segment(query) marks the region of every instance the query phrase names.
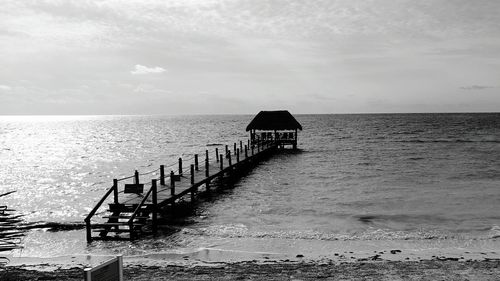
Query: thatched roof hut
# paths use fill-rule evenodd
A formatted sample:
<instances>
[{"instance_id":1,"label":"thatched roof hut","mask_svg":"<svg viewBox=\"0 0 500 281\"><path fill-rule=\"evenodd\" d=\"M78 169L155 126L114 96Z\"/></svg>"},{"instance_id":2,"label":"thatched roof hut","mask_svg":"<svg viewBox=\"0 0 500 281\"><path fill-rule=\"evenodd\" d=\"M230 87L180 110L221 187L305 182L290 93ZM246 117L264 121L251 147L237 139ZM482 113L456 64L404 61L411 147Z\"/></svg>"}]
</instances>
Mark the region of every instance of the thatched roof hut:
<instances>
[{"instance_id":1,"label":"thatched roof hut","mask_svg":"<svg viewBox=\"0 0 500 281\"><path fill-rule=\"evenodd\" d=\"M278 111L260 111L249 124L246 128L246 131L250 131L250 137L252 142L256 142L264 140L271 140L277 142L280 147L284 147L286 145L292 145L294 149L297 147L297 131L302 129L301 125L287 110L282 110ZM259 134L256 132L260 130Z\"/></svg>"},{"instance_id":2,"label":"thatched roof hut","mask_svg":"<svg viewBox=\"0 0 500 281\"><path fill-rule=\"evenodd\" d=\"M278 111L260 111L254 118L246 128L246 131L255 130L264 130L268 131L281 130L294 130L298 129L302 130L301 124L286 110L282 110Z\"/></svg>"}]
</instances>

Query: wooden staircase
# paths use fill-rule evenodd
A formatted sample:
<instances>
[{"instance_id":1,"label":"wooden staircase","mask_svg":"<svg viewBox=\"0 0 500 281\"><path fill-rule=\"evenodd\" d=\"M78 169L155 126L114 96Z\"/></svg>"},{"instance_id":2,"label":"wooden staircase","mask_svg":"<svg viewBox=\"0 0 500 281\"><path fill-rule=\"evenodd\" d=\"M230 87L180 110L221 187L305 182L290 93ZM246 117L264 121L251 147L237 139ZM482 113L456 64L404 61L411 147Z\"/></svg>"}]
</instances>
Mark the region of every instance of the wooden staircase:
<instances>
[{"instance_id":1,"label":"wooden staircase","mask_svg":"<svg viewBox=\"0 0 500 281\"><path fill-rule=\"evenodd\" d=\"M91 228L94 233L99 233L97 237L93 237L94 240L132 240L136 237L152 233L151 226L151 222L152 204L146 204L140 207L136 216L133 215L139 204L127 204L109 203L109 208L102 218L108 221L101 223L97 223L91 224Z\"/></svg>"},{"instance_id":2,"label":"wooden staircase","mask_svg":"<svg viewBox=\"0 0 500 281\"><path fill-rule=\"evenodd\" d=\"M134 177L136 183L132 184L126 184L123 193L123 200L119 201L118 180L115 179L113 185L106 193L90 213L85 220L87 228L87 241L98 240L133 240L139 236L154 233L156 232L156 225L158 207L156 195L157 195L157 187L156 180L152 181L150 189L144 194L142 193L144 185L138 183L138 176L137 171ZM103 213L102 219L97 222L91 222L92 218L97 212L113 192L113 203L108 203L108 207ZM139 201L135 200L129 201L127 198L127 193L133 193L132 198L141 200ZM91 234L98 233L97 236Z\"/></svg>"}]
</instances>

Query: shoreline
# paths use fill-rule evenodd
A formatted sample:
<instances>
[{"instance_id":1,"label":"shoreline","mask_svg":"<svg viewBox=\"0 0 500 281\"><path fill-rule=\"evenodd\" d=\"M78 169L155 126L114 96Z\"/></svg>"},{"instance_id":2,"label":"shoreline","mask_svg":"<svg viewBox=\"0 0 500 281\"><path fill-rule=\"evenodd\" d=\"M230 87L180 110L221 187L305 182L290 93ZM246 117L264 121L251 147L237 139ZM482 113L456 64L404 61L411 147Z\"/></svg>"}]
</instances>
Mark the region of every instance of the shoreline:
<instances>
[{"instance_id":1,"label":"shoreline","mask_svg":"<svg viewBox=\"0 0 500 281\"><path fill-rule=\"evenodd\" d=\"M153 253L144 255L124 256L124 272L125 280L149 281L154 280L304 280L448 280L500 280L500 253L496 238L493 247L488 251L484 248L473 251L459 247L449 248L445 251L430 247L424 251L409 247L416 241L406 241L407 247L395 248L393 243L380 245L380 241L358 241L363 243L357 247L344 241L335 244L344 246L326 255L313 255L298 248L291 249L294 253L282 254L278 255L270 252L251 252L240 250L227 250L212 248L203 248L193 252L175 253ZM113 257L108 255L79 254L81 255L63 256L42 258L12 257L11 263L0 269L0 281L18 280L81 280L83 276L83 269L88 266L95 266ZM379 245L378 249L369 248L368 244Z\"/></svg>"},{"instance_id":2,"label":"shoreline","mask_svg":"<svg viewBox=\"0 0 500 281\"><path fill-rule=\"evenodd\" d=\"M154 280L303 280L454 280L500 280L500 259L489 259L461 261L442 257L429 260L411 261L394 261L378 259L369 261L341 262L325 259L314 261L271 261L263 262L249 261L230 263L221 263L189 266L183 265L148 266L129 264L124 267L124 274L125 280L149 281ZM48 271L41 271L23 266L8 266L0 271L0 280L6 281L17 280L81 280L83 276L83 269L78 267Z\"/></svg>"},{"instance_id":3,"label":"shoreline","mask_svg":"<svg viewBox=\"0 0 500 281\"><path fill-rule=\"evenodd\" d=\"M61 241L74 241L68 237L64 239L34 240L39 243L25 241L25 248L5 253L0 253L0 257L6 257L9 261L6 267L22 267L40 270L68 269L75 267L83 268L96 266L119 254L123 255L124 265L129 266L139 265L144 267L187 266L226 264L242 262L315 262L326 260L336 263L349 262L362 262L375 260L400 261L415 261L439 259L446 260L465 261L500 260L500 238L482 240L439 239L411 240L354 240L350 241L340 240L330 241L294 239L260 238L242 238L212 237L205 239L195 236L190 239L196 242L190 247L168 247L172 241L154 237L148 240L133 242L118 242L87 244L61 243ZM72 252L67 251L72 248Z\"/></svg>"}]
</instances>

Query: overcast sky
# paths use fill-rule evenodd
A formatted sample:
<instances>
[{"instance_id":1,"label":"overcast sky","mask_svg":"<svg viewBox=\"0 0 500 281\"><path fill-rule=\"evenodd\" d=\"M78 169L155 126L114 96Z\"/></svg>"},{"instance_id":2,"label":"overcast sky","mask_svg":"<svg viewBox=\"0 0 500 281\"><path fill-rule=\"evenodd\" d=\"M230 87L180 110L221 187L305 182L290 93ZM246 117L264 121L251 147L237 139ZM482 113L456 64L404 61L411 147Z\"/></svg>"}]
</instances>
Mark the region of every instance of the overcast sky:
<instances>
[{"instance_id":1,"label":"overcast sky","mask_svg":"<svg viewBox=\"0 0 500 281\"><path fill-rule=\"evenodd\" d=\"M115 0L89 1L53 0L41 1L2 0L0 7L0 114L172 114L255 113L260 110L287 109L294 113L440 112L500 111L500 0L468 0L341 0L143 0L135 1Z\"/></svg>"}]
</instances>

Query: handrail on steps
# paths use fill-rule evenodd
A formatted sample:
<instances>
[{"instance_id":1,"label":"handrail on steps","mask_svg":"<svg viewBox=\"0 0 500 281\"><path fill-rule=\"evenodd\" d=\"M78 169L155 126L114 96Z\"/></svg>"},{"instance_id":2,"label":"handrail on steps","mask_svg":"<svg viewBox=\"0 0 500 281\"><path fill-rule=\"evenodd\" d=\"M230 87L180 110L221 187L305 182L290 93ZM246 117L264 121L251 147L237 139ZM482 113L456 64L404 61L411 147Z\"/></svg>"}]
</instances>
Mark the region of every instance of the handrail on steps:
<instances>
[{"instance_id":1,"label":"handrail on steps","mask_svg":"<svg viewBox=\"0 0 500 281\"><path fill-rule=\"evenodd\" d=\"M153 204L153 230L156 231L156 212L157 200L156 196L157 190L156 179L153 179L152 182L151 187L145 195L132 214L130 218L127 223L129 225L130 235L130 239L133 240L134 234L134 228L133 230L134 220L138 213L145 204L145 203L150 195L153 194L152 198Z\"/></svg>"},{"instance_id":2,"label":"handrail on steps","mask_svg":"<svg viewBox=\"0 0 500 281\"><path fill-rule=\"evenodd\" d=\"M109 196L113 190L114 192L115 190L115 201L117 201L117 195L118 189L117 191L117 186L116 182L115 182L112 187L109 188L105 194L96 205L93 209L88 215L85 219L86 222L90 222L91 219L95 214L100 207ZM117 203L119 202L114 202Z\"/></svg>"},{"instance_id":3,"label":"handrail on steps","mask_svg":"<svg viewBox=\"0 0 500 281\"><path fill-rule=\"evenodd\" d=\"M87 216L84 221L86 222L86 230L87 242L91 242L92 239L91 234L91 220L97 211L113 191L114 195L114 203L118 203L118 182L115 178L113 181L113 186L107 190L105 194Z\"/></svg>"}]
</instances>

